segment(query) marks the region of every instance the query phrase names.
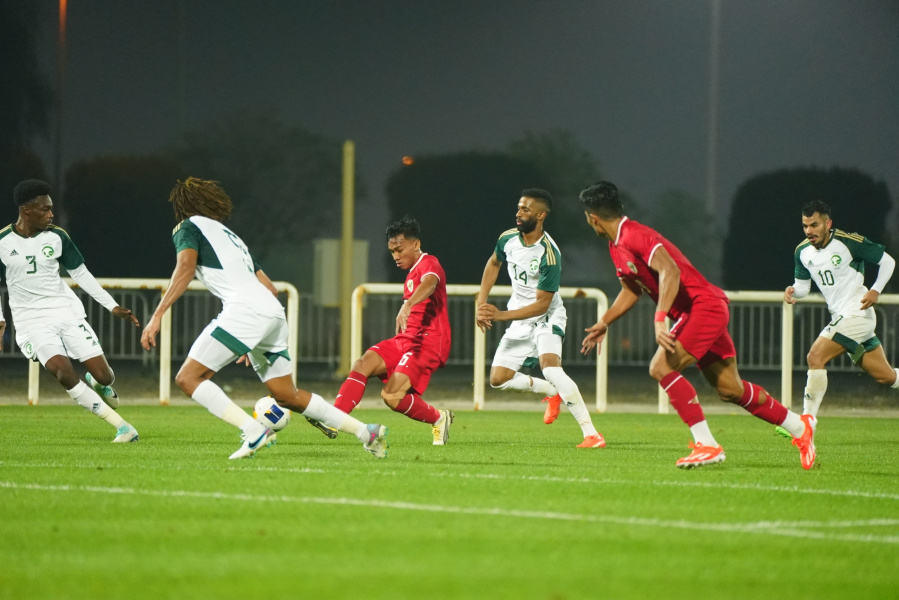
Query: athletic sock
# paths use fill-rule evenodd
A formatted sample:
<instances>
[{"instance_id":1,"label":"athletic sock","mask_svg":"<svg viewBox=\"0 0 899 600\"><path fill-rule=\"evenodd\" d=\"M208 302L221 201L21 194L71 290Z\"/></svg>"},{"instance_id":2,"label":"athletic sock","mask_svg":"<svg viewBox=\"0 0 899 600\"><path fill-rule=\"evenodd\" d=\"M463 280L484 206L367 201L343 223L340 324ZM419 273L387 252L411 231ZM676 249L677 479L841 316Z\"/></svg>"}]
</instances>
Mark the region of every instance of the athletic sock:
<instances>
[{"instance_id":1,"label":"athletic sock","mask_svg":"<svg viewBox=\"0 0 899 600\"><path fill-rule=\"evenodd\" d=\"M543 369L543 373L550 384L554 386L563 401L582 430L584 438L598 434L592 422L589 412L576 384L564 371L561 367L548 367Z\"/></svg>"},{"instance_id":2,"label":"athletic sock","mask_svg":"<svg viewBox=\"0 0 899 600\"><path fill-rule=\"evenodd\" d=\"M781 425L787 417L788 410L772 396L762 387L747 381L743 380L744 393L739 402L740 406L755 416L772 424L777 425Z\"/></svg>"},{"instance_id":3,"label":"athletic sock","mask_svg":"<svg viewBox=\"0 0 899 600\"><path fill-rule=\"evenodd\" d=\"M250 415L234 403L220 387L211 380L205 380L198 385L191 397L196 402L207 409L211 414L240 429L245 434L254 433L254 424L260 426Z\"/></svg>"},{"instance_id":4,"label":"athletic sock","mask_svg":"<svg viewBox=\"0 0 899 600\"><path fill-rule=\"evenodd\" d=\"M441 417L440 412L422 399L419 395L413 393L409 393L401 400L393 410L406 416L414 420L430 424L436 424Z\"/></svg>"},{"instance_id":5,"label":"athletic sock","mask_svg":"<svg viewBox=\"0 0 899 600\"><path fill-rule=\"evenodd\" d=\"M87 410L95 414L117 429L127 423L117 412L107 405L95 391L83 381L79 380L78 384L67 392L74 401Z\"/></svg>"},{"instance_id":6,"label":"athletic sock","mask_svg":"<svg viewBox=\"0 0 899 600\"><path fill-rule=\"evenodd\" d=\"M893 369L896 374L896 379L892 385L890 387L894 389L899 389L899 368L895 368Z\"/></svg>"},{"instance_id":7,"label":"athletic sock","mask_svg":"<svg viewBox=\"0 0 899 600\"><path fill-rule=\"evenodd\" d=\"M367 377L359 372L351 371L339 391L335 400L334 406L348 415L360 402L364 394L367 383Z\"/></svg>"},{"instance_id":8,"label":"athletic sock","mask_svg":"<svg viewBox=\"0 0 899 600\"><path fill-rule=\"evenodd\" d=\"M808 369L807 385L804 392L803 407L803 414L809 414L816 417L819 408L822 402L828 386L828 378L826 369Z\"/></svg>"},{"instance_id":9,"label":"athletic sock","mask_svg":"<svg viewBox=\"0 0 899 600\"><path fill-rule=\"evenodd\" d=\"M689 427L695 442L704 446L713 447L717 447L719 445L713 436L706 420L703 420Z\"/></svg>"},{"instance_id":10,"label":"athletic sock","mask_svg":"<svg viewBox=\"0 0 899 600\"><path fill-rule=\"evenodd\" d=\"M672 371L660 380L660 385L668 396L671 404L684 423L691 427L705 420L704 414L698 400L695 388L678 371ZM717 443L708 444L697 439L697 441L705 445L717 445Z\"/></svg>"},{"instance_id":11,"label":"athletic sock","mask_svg":"<svg viewBox=\"0 0 899 600\"><path fill-rule=\"evenodd\" d=\"M788 410L787 415L781 425L786 430L795 437L800 437L804 432L805 428L805 424L801 419L800 415Z\"/></svg>"},{"instance_id":12,"label":"athletic sock","mask_svg":"<svg viewBox=\"0 0 899 600\"><path fill-rule=\"evenodd\" d=\"M558 393L555 387L547 381L536 377L529 376L516 372L510 380L498 386L491 386L497 389L503 390L526 391L530 391L545 396L554 396Z\"/></svg>"},{"instance_id":13,"label":"athletic sock","mask_svg":"<svg viewBox=\"0 0 899 600\"><path fill-rule=\"evenodd\" d=\"M355 436L364 442L368 441L365 432L367 431L366 424L358 420L326 402L320 395L312 393L306 409L301 413L307 417L320 422L329 427L336 429L341 432L350 434Z\"/></svg>"}]
</instances>

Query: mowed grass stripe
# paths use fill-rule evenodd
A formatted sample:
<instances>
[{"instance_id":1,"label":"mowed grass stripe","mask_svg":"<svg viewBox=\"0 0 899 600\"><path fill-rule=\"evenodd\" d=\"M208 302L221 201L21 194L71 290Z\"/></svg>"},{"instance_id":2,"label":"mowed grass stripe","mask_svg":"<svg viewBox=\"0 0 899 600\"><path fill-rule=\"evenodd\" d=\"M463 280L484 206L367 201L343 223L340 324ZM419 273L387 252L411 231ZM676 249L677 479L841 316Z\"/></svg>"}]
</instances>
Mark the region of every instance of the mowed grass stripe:
<instances>
[{"instance_id":1,"label":"mowed grass stripe","mask_svg":"<svg viewBox=\"0 0 899 600\"><path fill-rule=\"evenodd\" d=\"M500 507L468 507L340 497L310 497L282 495L263 495L183 490L160 490L72 485L47 485L0 481L0 488L50 492L79 492L105 494L150 496L168 498L192 498L206 500L220 500L256 503L261 502L291 503L421 511L426 512L563 521L571 521L632 526L772 535L797 538L868 543L899 544L899 536L881 536L865 534L833 534L810 529L821 529L859 527L896 527L899 523L897 519L876 519L845 521L765 521L742 523L718 523L684 520L667 520L644 517L565 513L508 509Z\"/></svg>"}]
</instances>

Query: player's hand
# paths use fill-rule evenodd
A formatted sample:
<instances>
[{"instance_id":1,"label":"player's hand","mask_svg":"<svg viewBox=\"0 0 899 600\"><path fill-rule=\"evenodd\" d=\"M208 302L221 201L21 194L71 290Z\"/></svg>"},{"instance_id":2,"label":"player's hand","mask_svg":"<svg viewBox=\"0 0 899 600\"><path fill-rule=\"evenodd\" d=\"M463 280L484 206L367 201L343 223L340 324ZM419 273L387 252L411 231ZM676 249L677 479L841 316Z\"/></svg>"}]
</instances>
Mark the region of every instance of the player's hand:
<instances>
[{"instance_id":1,"label":"player's hand","mask_svg":"<svg viewBox=\"0 0 899 600\"><path fill-rule=\"evenodd\" d=\"M877 303L880 293L874 290L870 290L862 297L861 309L865 310L870 307Z\"/></svg>"},{"instance_id":2,"label":"player's hand","mask_svg":"<svg viewBox=\"0 0 899 600\"><path fill-rule=\"evenodd\" d=\"M492 322L496 320L501 320L501 312L496 306L486 303L478 306L476 314L476 319L479 324L489 322L488 328L492 326Z\"/></svg>"},{"instance_id":3,"label":"player's hand","mask_svg":"<svg viewBox=\"0 0 899 600\"><path fill-rule=\"evenodd\" d=\"M120 306L116 306L111 311L113 315L124 320L130 320L134 325L139 327L140 325L139 321L129 308L127 309Z\"/></svg>"},{"instance_id":4,"label":"player's hand","mask_svg":"<svg viewBox=\"0 0 899 600\"><path fill-rule=\"evenodd\" d=\"M251 365L248 354L245 354L241 356L236 360L236 364L244 364L248 367L251 366Z\"/></svg>"},{"instance_id":5,"label":"player's hand","mask_svg":"<svg viewBox=\"0 0 899 600\"><path fill-rule=\"evenodd\" d=\"M396 326L395 333L398 334L405 331L407 324L408 319L411 313L411 306L405 301L396 318Z\"/></svg>"},{"instance_id":6,"label":"player's hand","mask_svg":"<svg viewBox=\"0 0 899 600\"><path fill-rule=\"evenodd\" d=\"M485 333L488 329L492 328L492 320L488 318L481 318L479 315L481 307L486 305L484 304L479 304L476 308L476 323L480 330Z\"/></svg>"},{"instance_id":7,"label":"player's hand","mask_svg":"<svg viewBox=\"0 0 899 600\"><path fill-rule=\"evenodd\" d=\"M785 289L784 296L784 301L790 304L795 304L796 300L793 298L794 290L793 286L789 286Z\"/></svg>"},{"instance_id":8,"label":"player's hand","mask_svg":"<svg viewBox=\"0 0 899 600\"><path fill-rule=\"evenodd\" d=\"M667 324L663 321L654 323L655 333L655 338L658 344L667 351L673 353L676 348L674 339L668 330Z\"/></svg>"},{"instance_id":9,"label":"player's hand","mask_svg":"<svg viewBox=\"0 0 899 600\"><path fill-rule=\"evenodd\" d=\"M150 348L156 346L156 336L160 328L160 320L155 316L153 316L143 329L141 336L141 346L146 350L150 350Z\"/></svg>"},{"instance_id":10,"label":"player's hand","mask_svg":"<svg viewBox=\"0 0 899 600\"><path fill-rule=\"evenodd\" d=\"M595 346L597 349L597 353L599 353L601 348L601 343L608 331L608 325L601 321L586 329L587 335L584 339L583 338L581 352L583 354L588 354Z\"/></svg>"}]
</instances>

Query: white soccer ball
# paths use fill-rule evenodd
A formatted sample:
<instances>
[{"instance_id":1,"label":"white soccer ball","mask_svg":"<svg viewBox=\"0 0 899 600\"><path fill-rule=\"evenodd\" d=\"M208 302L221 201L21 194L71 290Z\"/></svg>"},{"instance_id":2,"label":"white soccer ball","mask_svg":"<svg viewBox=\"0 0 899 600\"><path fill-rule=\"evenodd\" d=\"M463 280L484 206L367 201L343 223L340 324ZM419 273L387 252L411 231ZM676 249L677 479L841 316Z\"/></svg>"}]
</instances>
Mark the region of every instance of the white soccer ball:
<instances>
[{"instance_id":1,"label":"white soccer ball","mask_svg":"<svg viewBox=\"0 0 899 600\"><path fill-rule=\"evenodd\" d=\"M277 404L271 396L266 396L258 400L255 405L253 413L253 417L261 424L275 431L279 431L286 427L289 423L291 418L291 411Z\"/></svg>"}]
</instances>

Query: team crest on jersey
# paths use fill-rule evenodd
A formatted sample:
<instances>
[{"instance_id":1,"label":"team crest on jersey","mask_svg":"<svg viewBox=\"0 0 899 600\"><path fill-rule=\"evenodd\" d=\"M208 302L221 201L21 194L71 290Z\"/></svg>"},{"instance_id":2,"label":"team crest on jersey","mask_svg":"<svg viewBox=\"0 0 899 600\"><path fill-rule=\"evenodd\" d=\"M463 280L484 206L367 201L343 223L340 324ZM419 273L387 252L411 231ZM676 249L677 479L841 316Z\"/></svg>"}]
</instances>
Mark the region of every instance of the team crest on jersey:
<instances>
[{"instance_id":1,"label":"team crest on jersey","mask_svg":"<svg viewBox=\"0 0 899 600\"><path fill-rule=\"evenodd\" d=\"M29 358L33 356L33 348L32 344L29 342L27 343L26 343L23 349L25 354L29 357Z\"/></svg>"},{"instance_id":2,"label":"team crest on jersey","mask_svg":"<svg viewBox=\"0 0 899 600\"><path fill-rule=\"evenodd\" d=\"M627 265L632 273L636 274L637 273L637 269L636 265L632 262L628 260Z\"/></svg>"},{"instance_id":3,"label":"team crest on jersey","mask_svg":"<svg viewBox=\"0 0 899 600\"><path fill-rule=\"evenodd\" d=\"M530 272L532 275L536 275L539 269L539 261L535 258L530 261L529 268Z\"/></svg>"},{"instance_id":4,"label":"team crest on jersey","mask_svg":"<svg viewBox=\"0 0 899 600\"><path fill-rule=\"evenodd\" d=\"M411 280L407 280L406 285L407 290L411 293L413 291L414 285L412 280L410 279Z\"/></svg>"},{"instance_id":5,"label":"team crest on jersey","mask_svg":"<svg viewBox=\"0 0 899 600\"><path fill-rule=\"evenodd\" d=\"M44 256L48 258L52 257L54 255L54 251L52 247L50 246L44 246L41 251Z\"/></svg>"},{"instance_id":6,"label":"team crest on jersey","mask_svg":"<svg viewBox=\"0 0 899 600\"><path fill-rule=\"evenodd\" d=\"M837 266L841 264L842 260L840 256L835 254L831 256L831 263L835 266Z\"/></svg>"}]
</instances>

